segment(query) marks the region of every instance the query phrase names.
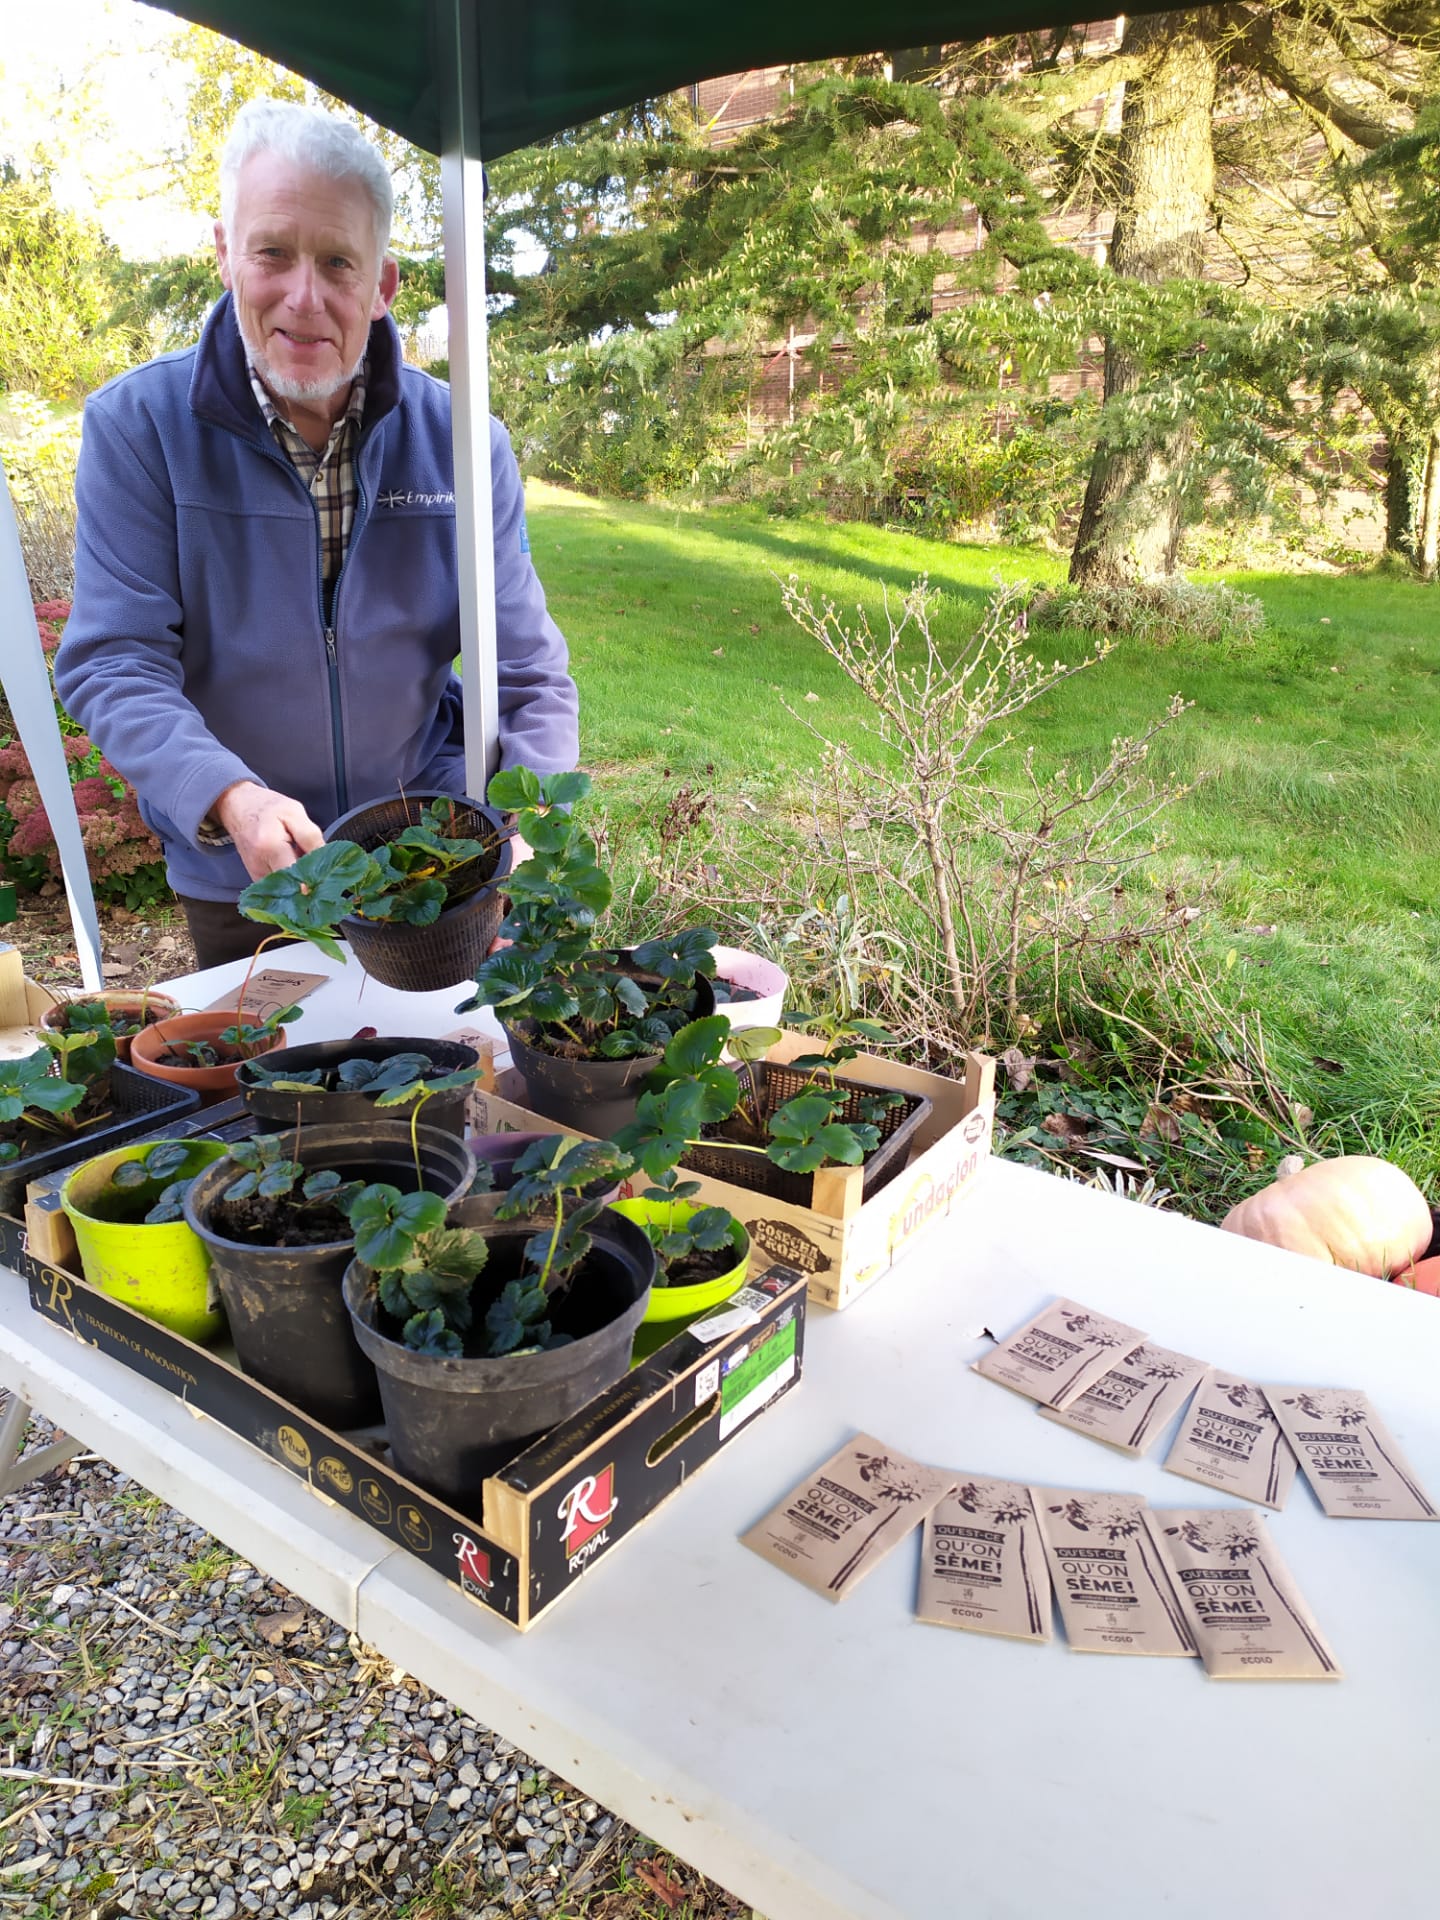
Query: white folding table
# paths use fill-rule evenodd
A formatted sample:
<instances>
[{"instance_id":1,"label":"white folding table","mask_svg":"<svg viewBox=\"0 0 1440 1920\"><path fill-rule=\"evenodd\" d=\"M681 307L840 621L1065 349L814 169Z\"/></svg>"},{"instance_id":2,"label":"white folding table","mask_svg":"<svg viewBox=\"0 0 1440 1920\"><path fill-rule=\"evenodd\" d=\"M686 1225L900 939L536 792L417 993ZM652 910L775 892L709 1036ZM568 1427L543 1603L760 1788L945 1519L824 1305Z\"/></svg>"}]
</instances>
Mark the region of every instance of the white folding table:
<instances>
[{"instance_id":1,"label":"white folding table","mask_svg":"<svg viewBox=\"0 0 1440 1920\"><path fill-rule=\"evenodd\" d=\"M1440 1748L1440 1525L1326 1520L1302 1482L1270 1527L1346 1672L1342 1683L1216 1684L1192 1661L1079 1655L918 1625L912 1617L918 1533L835 1607L738 1546L737 1535L857 1429L928 1462L1035 1484L1137 1491L1156 1506L1226 1505L1215 1493L1162 1472L1157 1456L1137 1463L1042 1419L1026 1402L969 1370L986 1345L1059 1291L1147 1330L1159 1342L1262 1380L1365 1388L1432 1494L1440 1492L1440 1303L999 1161L947 1223L844 1315L812 1311L802 1384L595 1569L527 1635L519 1635L235 1436L29 1311L20 1279L0 1274L0 1382L417 1677L775 1920L912 1920L1160 1913L1211 1920L1217 1910L1431 1920L1437 1909L1433 1798ZM390 995L349 966L308 1001L302 1037L451 1030L458 994ZM203 1004L243 970L232 967L176 983L186 1004ZM312 968L311 954L291 949L282 962Z\"/></svg>"}]
</instances>

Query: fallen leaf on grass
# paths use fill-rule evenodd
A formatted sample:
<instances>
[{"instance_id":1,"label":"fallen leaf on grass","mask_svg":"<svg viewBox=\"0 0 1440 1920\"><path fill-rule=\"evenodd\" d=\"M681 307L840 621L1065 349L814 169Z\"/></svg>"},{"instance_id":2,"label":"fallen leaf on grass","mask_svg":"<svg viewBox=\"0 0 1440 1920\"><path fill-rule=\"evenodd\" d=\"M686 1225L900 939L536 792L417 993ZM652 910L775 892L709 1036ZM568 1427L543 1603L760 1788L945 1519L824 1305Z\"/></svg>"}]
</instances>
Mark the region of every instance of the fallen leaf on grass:
<instances>
[{"instance_id":1,"label":"fallen leaf on grass","mask_svg":"<svg viewBox=\"0 0 1440 1920\"><path fill-rule=\"evenodd\" d=\"M1182 1126L1176 1114L1160 1103L1152 1103L1145 1115L1141 1128L1141 1136L1149 1134L1177 1144L1182 1138Z\"/></svg>"},{"instance_id":2,"label":"fallen leaf on grass","mask_svg":"<svg viewBox=\"0 0 1440 1920\"><path fill-rule=\"evenodd\" d=\"M665 1871L657 1861L640 1861L634 1865L635 1876L654 1891L668 1909L674 1909L684 1897L684 1890Z\"/></svg>"},{"instance_id":3,"label":"fallen leaf on grass","mask_svg":"<svg viewBox=\"0 0 1440 1920\"><path fill-rule=\"evenodd\" d=\"M278 1645L286 1635L298 1631L306 1624L307 1611L304 1607L268 1615L257 1622L257 1630L261 1638L271 1645Z\"/></svg>"},{"instance_id":4,"label":"fallen leaf on grass","mask_svg":"<svg viewBox=\"0 0 1440 1920\"><path fill-rule=\"evenodd\" d=\"M1012 1046L1001 1054L1000 1063L1005 1069L1011 1088L1016 1092L1023 1092L1032 1082L1034 1075L1035 1059L1024 1055L1020 1048Z\"/></svg>"},{"instance_id":5,"label":"fallen leaf on grass","mask_svg":"<svg viewBox=\"0 0 1440 1920\"><path fill-rule=\"evenodd\" d=\"M1067 1142L1082 1141L1088 1137L1088 1122L1081 1116L1063 1113L1052 1113L1045 1116L1041 1124L1041 1130Z\"/></svg>"},{"instance_id":6,"label":"fallen leaf on grass","mask_svg":"<svg viewBox=\"0 0 1440 1920\"><path fill-rule=\"evenodd\" d=\"M1343 1063L1323 1056L1313 1056L1313 1063L1317 1068L1332 1073L1341 1073L1346 1070Z\"/></svg>"}]
</instances>

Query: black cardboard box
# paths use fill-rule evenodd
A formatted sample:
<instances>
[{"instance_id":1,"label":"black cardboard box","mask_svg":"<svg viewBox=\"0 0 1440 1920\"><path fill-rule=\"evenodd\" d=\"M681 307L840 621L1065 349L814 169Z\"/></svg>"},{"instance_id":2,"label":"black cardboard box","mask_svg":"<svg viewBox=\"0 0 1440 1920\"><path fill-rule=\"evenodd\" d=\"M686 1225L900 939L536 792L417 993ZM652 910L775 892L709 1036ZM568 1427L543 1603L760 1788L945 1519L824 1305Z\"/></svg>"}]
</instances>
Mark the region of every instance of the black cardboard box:
<instances>
[{"instance_id":1,"label":"black cardboard box","mask_svg":"<svg viewBox=\"0 0 1440 1920\"><path fill-rule=\"evenodd\" d=\"M375 1449L377 1430L346 1436L322 1426L243 1374L225 1354L197 1346L89 1287L77 1273L31 1253L22 1223L0 1215L0 1261L24 1277L34 1310L226 1426L522 1631L801 1377L807 1288L803 1274L772 1266L714 1313L697 1322L484 1483L482 1513L463 1515L400 1476Z\"/></svg>"}]
</instances>

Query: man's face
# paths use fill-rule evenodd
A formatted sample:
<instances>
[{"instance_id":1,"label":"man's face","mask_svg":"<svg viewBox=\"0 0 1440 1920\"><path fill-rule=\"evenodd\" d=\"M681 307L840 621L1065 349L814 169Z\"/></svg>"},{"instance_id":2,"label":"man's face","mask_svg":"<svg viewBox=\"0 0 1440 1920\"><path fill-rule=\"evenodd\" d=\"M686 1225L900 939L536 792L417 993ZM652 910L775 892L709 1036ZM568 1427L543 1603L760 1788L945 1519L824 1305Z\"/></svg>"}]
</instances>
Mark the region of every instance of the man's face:
<instances>
[{"instance_id":1,"label":"man's face","mask_svg":"<svg viewBox=\"0 0 1440 1920\"><path fill-rule=\"evenodd\" d=\"M277 397L321 407L338 417L344 396L364 357L370 325L387 311L399 280L394 260L378 258L372 200L355 179L338 180L298 165L276 153L261 151L248 158L239 176L231 232L216 222L215 239L222 283L232 293L242 337L260 376Z\"/></svg>"}]
</instances>

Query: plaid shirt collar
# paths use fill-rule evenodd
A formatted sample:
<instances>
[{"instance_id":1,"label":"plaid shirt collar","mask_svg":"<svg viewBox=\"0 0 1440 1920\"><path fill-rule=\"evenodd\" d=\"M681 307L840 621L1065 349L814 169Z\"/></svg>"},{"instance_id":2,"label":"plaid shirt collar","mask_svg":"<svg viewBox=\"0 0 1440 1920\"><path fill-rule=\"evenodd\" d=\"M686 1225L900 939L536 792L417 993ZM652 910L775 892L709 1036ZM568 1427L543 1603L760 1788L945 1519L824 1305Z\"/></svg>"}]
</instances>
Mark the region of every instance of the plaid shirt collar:
<instances>
[{"instance_id":1,"label":"plaid shirt collar","mask_svg":"<svg viewBox=\"0 0 1440 1920\"><path fill-rule=\"evenodd\" d=\"M352 383L346 411L335 424L324 452L317 453L280 412L256 369L247 348L245 357L248 377L262 415L281 448L293 458L297 450L308 457L312 470L329 461L336 448L337 438L351 422L356 428L361 424L365 407L368 354Z\"/></svg>"}]
</instances>

